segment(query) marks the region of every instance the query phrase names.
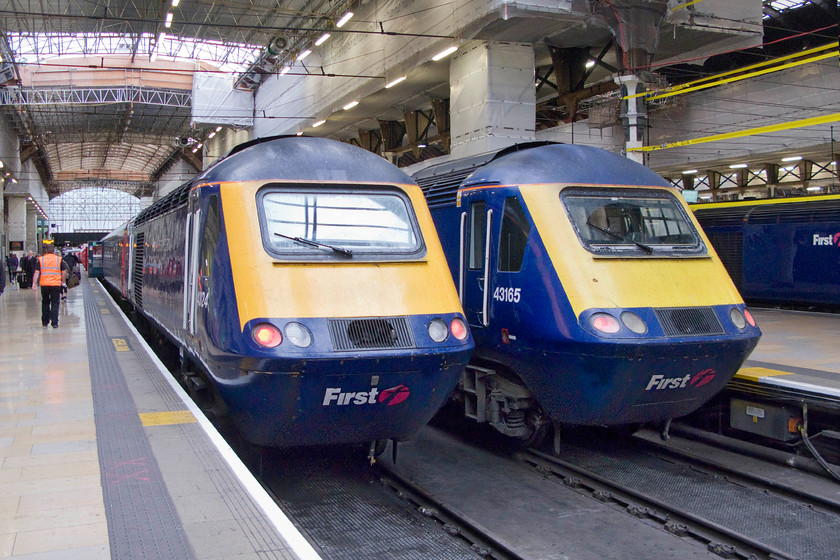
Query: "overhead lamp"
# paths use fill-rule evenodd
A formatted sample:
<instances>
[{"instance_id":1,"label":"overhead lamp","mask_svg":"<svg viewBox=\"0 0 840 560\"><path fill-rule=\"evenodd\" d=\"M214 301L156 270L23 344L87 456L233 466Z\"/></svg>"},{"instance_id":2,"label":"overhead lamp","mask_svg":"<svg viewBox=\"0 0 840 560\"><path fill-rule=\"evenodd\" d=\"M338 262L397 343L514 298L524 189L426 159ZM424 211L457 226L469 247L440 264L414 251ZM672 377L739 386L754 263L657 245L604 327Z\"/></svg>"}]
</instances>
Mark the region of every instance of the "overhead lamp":
<instances>
[{"instance_id":1,"label":"overhead lamp","mask_svg":"<svg viewBox=\"0 0 840 560\"><path fill-rule=\"evenodd\" d=\"M421 143L416 146L419 148L423 148L427 147L427 145L423 143Z\"/></svg>"},{"instance_id":2,"label":"overhead lamp","mask_svg":"<svg viewBox=\"0 0 840 560\"><path fill-rule=\"evenodd\" d=\"M315 41L314 46L319 46L325 42L329 39L331 35L328 33L324 33L319 39Z\"/></svg>"},{"instance_id":3,"label":"overhead lamp","mask_svg":"<svg viewBox=\"0 0 840 560\"><path fill-rule=\"evenodd\" d=\"M313 128L318 127L322 125L327 121L325 120L322 120L318 121L312 125Z\"/></svg>"},{"instance_id":4,"label":"overhead lamp","mask_svg":"<svg viewBox=\"0 0 840 560\"><path fill-rule=\"evenodd\" d=\"M215 128L215 132L219 132L221 131L223 127L222 126L218 126Z\"/></svg>"},{"instance_id":5,"label":"overhead lamp","mask_svg":"<svg viewBox=\"0 0 840 560\"><path fill-rule=\"evenodd\" d=\"M336 24L336 28L340 28L344 25L354 16L354 12L347 12Z\"/></svg>"},{"instance_id":6,"label":"overhead lamp","mask_svg":"<svg viewBox=\"0 0 840 560\"><path fill-rule=\"evenodd\" d=\"M310 54L313 52L309 49L308 49L300 53L296 59L296 61L301 61L305 58Z\"/></svg>"},{"instance_id":7,"label":"overhead lamp","mask_svg":"<svg viewBox=\"0 0 840 560\"><path fill-rule=\"evenodd\" d=\"M589 59L585 64L586 69L587 68L591 68L595 66L597 61Z\"/></svg>"},{"instance_id":8,"label":"overhead lamp","mask_svg":"<svg viewBox=\"0 0 840 560\"><path fill-rule=\"evenodd\" d=\"M388 89L400 83L405 80L406 80L407 76L402 76L385 85L385 88Z\"/></svg>"},{"instance_id":9,"label":"overhead lamp","mask_svg":"<svg viewBox=\"0 0 840 560\"><path fill-rule=\"evenodd\" d=\"M738 164L733 164L728 167L731 169L740 169L747 168L748 166L748 164L744 163L740 163Z\"/></svg>"},{"instance_id":10,"label":"overhead lamp","mask_svg":"<svg viewBox=\"0 0 840 560\"><path fill-rule=\"evenodd\" d=\"M214 131L210 133L209 133L207 137L209 139L213 138L216 134L216 132Z\"/></svg>"},{"instance_id":11,"label":"overhead lamp","mask_svg":"<svg viewBox=\"0 0 840 560\"><path fill-rule=\"evenodd\" d=\"M456 46L451 46L432 57L432 61L438 61L446 57L455 52L459 48Z\"/></svg>"},{"instance_id":12,"label":"overhead lamp","mask_svg":"<svg viewBox=\"0 0 840 560\"><path fill-rule=\"evenodd\" d=\"M198 147L195 147L192 149L192 153L196 153L198 151Z\"/></svg>"},{"instance_id":13,"label":"overhead lamp","mask_svg":"<svg viewBox=\"0 0 840 560\"><path fill-rule=\"evenodd\" d=\"M203 147L203 143L198 143L196 146L197 149L199 149Z\"/></svg>"},{"instance_id":14,"label":"overhead lamp","mask_svg":"<svg viewBox=\"0 0 840 560\"><path fill-rule=\"evenodd\" d=\"M795 166L787 166L789 167L785 167L781 168L782 171L789 172L796 170L798 168Z\"/></svg>"},{"instance_id":15,"label":"overhead lamp","mask_svg":"<svg viewBox=\"0 0 840 560\"><path fill-rule=\"evenodd\" d=\"M791 156L780 159L783 162L790 162L802 160L804 158L801 156Z\"/></svg>"},{"instance_id":16,"label":"overhead lamp","mask_svg":"<svg viewBox=\"0 0 840 560\"><path fill-rule=\"evenodd\" d=\"M291 68L287 66L281 70L280 75L284 75L289 72Z\"/></svg>"},{"instance_id":17,"label":"overhead lamp","mask_svg":"<svg viewBox=\"0 0 840 560\"><path fill-rule=\"evenodd\" d=\"M296 136L301 136L303 135L303 131L298 131L297 133L296 131Z\"/></svg>"},{"instance_id":18,"label":"overhead lamp","mask_svg":"<svg viewBox=\"0 0 840 560\"><path fill-rule=\"evenodd\" d=\"M4 165L1 159L0 161L0 168L3 168Z\"/></svg>"},{"instance_id":19,"label":"overhead lamp","mask_svg":"<svg viewBox=\"0 0 840 560\"><path fill-rule=\"evenodd\" d=\"M682 170L682 174L685 175L689 175L698 173L698 170L696 169L692 169L683 171Z\"/></svg>"},{"instance_id":20,"label":"overhead lamp","mask_svg":"<svg viewBox=\"0 0 840 560\"><path fill-rule=\"evenodd\" d=\"M173 8L174 7L177 7L179 5L180 1L181 0L172 0L171 4Z\"/></svg>"},{"instance_id":21,"label":"overhead lamp","mask_svg":"<svg viewBox=\"0 0 840 560\"><path fill-rule=\"evenodd\" d=\"M821 189L821 187L817 186L810 186L805 190L812 192L820 191Z\"/></svg>"},{"instance_id":22,"label":"overhead lamp","mask_svg":"<svg viewBox=\"0 0 840 560\"><path fill-rule=\"evenodd\" d=\"M18 182L16 178L12 178L11 181L12 183L16 184Z\"/></svg>"},{"instance_id":23,"label":"overhead lamp","mask_svg":"<svg viewBox=\"0 0 840 560\"><path fill-rule=\"evenodd\" d=\"M171 11L166 14L166 18L164 24L166 28L172 27L171 26L174 15Z\"/></svg>"},{"instance_id":24,"label":"overhead lamp","mask_svg":"<svg viewBox=\"0 0 840 560\"><path fill-rule=\"evenodd\" d=\"M356 106L360 103L358 100L355 100L345 105L343 108L344 111L351 109Z\"/></svg>"}]
</instances>

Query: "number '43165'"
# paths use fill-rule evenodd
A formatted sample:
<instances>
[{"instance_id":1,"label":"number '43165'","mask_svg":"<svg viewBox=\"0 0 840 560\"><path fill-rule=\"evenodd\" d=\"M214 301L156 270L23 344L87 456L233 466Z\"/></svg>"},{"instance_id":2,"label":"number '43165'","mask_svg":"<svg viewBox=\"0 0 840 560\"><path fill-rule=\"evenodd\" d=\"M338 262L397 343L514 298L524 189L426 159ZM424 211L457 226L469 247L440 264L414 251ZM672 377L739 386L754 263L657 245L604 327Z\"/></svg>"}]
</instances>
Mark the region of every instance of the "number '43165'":
<instances>
[{"instance_id":1,"label":"number '43165'","mask_svg":"<svg viewBox=\"0 0 840 560\"><path fill-rule=\"evenodd\" d=\"M502 302L509 302L516 303L520 301L521 297L521 288L503 287L498 287L494 290L493 299Z\"/></svg>"}]
</instances>

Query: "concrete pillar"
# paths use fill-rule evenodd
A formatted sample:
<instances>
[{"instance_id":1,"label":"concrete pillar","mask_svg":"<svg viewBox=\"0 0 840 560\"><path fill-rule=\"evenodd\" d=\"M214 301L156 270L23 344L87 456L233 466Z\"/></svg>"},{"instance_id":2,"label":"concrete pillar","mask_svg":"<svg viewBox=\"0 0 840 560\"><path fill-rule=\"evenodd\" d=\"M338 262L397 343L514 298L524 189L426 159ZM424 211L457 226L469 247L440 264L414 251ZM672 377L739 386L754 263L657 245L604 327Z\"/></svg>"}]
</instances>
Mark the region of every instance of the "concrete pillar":
<instances>
[{"instance_id":1,"label":"concrete pillar","mask_svg":"<svg viewBox=\"0 0 840 560\"><path fill-rule=\"evenodd\" d=\"M475 41L462 46L452 60L450 67L450 106L451 154L455 157L462 157L500 149L519 142L533 141L535 137L535 111L536 103L533 47L529 44Z\"/></svg>"},{"instance_id":2,"label":"concrete pillar","mask_svg":"<svg viewBox=\"0 0 840 560\"><path fill-rule=\"evenodd\" d=\"M27 217L27 200L23 197L7 197L8 208L7 239L9 243L14 242L22 242L24 251L28 249L26 245ZM20 256L20 251L15 252Z\"/></svg>"},{"instance_id":3,"label":"concrete pillar","mask_svg":"<svg viewBox=\"0 0 840 560\"><path fill-rule=\"evenodd\" d=\"M38 213L31 204L26 204L25 208L26 212L26 228L25 247L26 251L31 250L37 254L40 252L41 248L37 229Z\"/></svg>"},{"instance_id":4,"label":"concrete pillar","mask_svg":"<svg viewBox=\"0 0 840 560\"><path fill-rule=\"evenodd\" d=\"M645 86L636 75L616 76L615 81L620 85L622 98L620 117L625 133L625 150L643 147L648 120L646 105L643 97L631 97L644 91ZM644 164L644 153L639 151L633 152L627 151L626 156L630 159Z\"/></svg>"}]
</instances>

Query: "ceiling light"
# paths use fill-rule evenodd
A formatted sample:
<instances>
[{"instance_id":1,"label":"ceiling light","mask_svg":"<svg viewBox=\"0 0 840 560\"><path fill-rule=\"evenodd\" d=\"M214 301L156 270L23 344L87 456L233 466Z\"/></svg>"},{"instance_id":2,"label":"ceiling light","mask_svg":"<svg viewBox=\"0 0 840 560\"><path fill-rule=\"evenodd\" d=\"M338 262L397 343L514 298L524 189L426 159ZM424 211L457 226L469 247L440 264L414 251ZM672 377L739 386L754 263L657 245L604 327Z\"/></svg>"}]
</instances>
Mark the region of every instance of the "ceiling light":
<instances>
[{"instance_id":1,"label":"ceiling light","mask_svg":"<svg viewBox=\"0 0 840 560\"><path fill-rule=\"evenodd\" d=\"M310 54L312 53L312 51L308 49L300 53L296 59L296 61L301 61L305 58Z\"/></svg>"},{"instance_id":2,"label":"ceiling light","mask_svg":"<svg viewBox=\"0 0 840 560\"><path fill-rule=\"evenodd\" d=\"M685 175L689 175L698 173L698 170L696 169L692 169L683 171L682 170L682 174Z\"/></svg>"},{"instance_id":3,"label":"ceiling light","mask_svg":"<svg viewBox=\"0 0 840 560\"><path fill-rule=\"evenodd\" d=\"M222 126L218 126L215 128L215 132L219 132L221 131L223 127Z\"/></svg>"},{"instance_id":4,"label":"ceiling light","mask_svg":"<svg viewBox=\"0 0 840 560\"><path fill-rule=\"evenodd\" d=\"M198 143L196 146L197 149L199 149L203 147L203 143Z\"/></svg>"},{"instance_id":5,"label":"ceiling light","mask_svg":"<svg viewBox=\"0 0 840 560\"><path fill-rule=\"evenodd\" d=\"M16 184L18 182L16 178L12 178L11 181L12 183Z\"/></svg>"},{"instance_id":6,"label":"ceiling light","mask_svg":"<svg viewBox=\"0 0 840 560\"><path fill-rule=\"evenodd\" d=\"M301 131L299 131L297 132L296 133L297 136L302 136L303 134L303 132Z\"/></svg>"},{"instance_id":7,"label":"ceiling light","mask_svg":"<svg viewBox=\"0 0 840 560\"><path fill-rule=\"evenodd\" d=\"M316 45L314 46L319 46L325 42L329 39L331 35L328 33L324 33L314 44Z\"/></svg>"},{"instance_id":8,"label":"ceiling light","mask_svg":"<svg viewBox=\"0 0 840 560\"><path fill-rule=\"evenodd\" d=\"M165 22L164 24L167 28L171 27L172 22L174 17L172 12L168 12L166 16Z\"/></svg>"},{"instance_id":9,"label":"ceiling light","mask_svg":"<svg viewBox=\"0 0 840 560\"><path fill-rule=\"evenodd\" d=\"M798 168L795 166L787 166L789 167L785 167L781 168L782 171L789 172L796 170Z\"/></svg>"},{"instance_id":10,"label":"ceiling light","mask_svg":"<svg viewBox=\"0 0 840 560\"><path fill-rule=\"evenodd\" d=\"M354 16L354 12L347 12L336 24L336 28L340 28L344 25Z\"/></svg>"},{"instance_id":11,"label":"ceiling light","mask_svg":"<svg viewBox=\"0 0 840 560\"><path fill-rule=\"evenodd\" d=\"M0 168L3 168L3 164L4 165L1 159L0 162Z\"/></svg>"},{"instance_id":12,"label":"ceiling light","mask_svg":"<svg viewBox=\"0 0 840 560\"><path fill-rule=\"evenodd\" d=\"M214 132L209 133L207 137L209 139L214 137L216 134L215 130Z\"/></svg>"},{"instance_id":13,"label":"ceiling light","mask_svg":"<svg viewBox=\"0 0 840 560\"><path fill-rule=\"evenodd\" d=\"M805 190L812 192L820 191L821 189L821 187L817 186L810 186Z\"/></svg>"},{"instance_id":14,"label":"ceiling light","mask_svg":"<svg viewBox=\"0 0 840 560\"><path fill-rule=\"evenodd\" d=\"M587 68L591 68L595 66L596 65L596 61L594 60L589 60L585 63L585 67Z\"/></svg>"},{"instance_id":15,"label":"ceiling light","mask_svg":"<svg viewBox=\"0 0 840 560\"><path fill-rule=\"evenodd\" d=\"M290 71L290 67L286 66L288 67L285 67L281 70L280 75L284 75Z\"/></svg>"},{"instance_id":16,"label":"ceiling light","mask_svg":"<svg viewBox=\"0 0 840 560\"><path fill-rule=\"evenodd\" d=\"M345 111L351 109L356 106L360 103L358 100L354 100L343 107L343 108Z\"/></svg>"},{"instance_id":17,"label":"ceiling light","mask_svg":"<svg viewBox=\"0 0 840 560\"><path fill-rule=\"evenodd\" d=\"M740 169L747 168L748 166L748 164L744 163L740 163L738 164L734 164L729 166L730 169Z\"/></svg>"},{"instance_id":18,"label":"ceiling light","mask_svg":"<svg viewBox=\"0 0 840 560\"><path fill-rule=\"evenodd\" d=\"M438 61L446 57L455 52L459 48L456 46L451 46L432 57L432 61Z\"/></svg>"},{"instance_id":19,"label":"ceiling light","mask_svg":"<svg viewBox=\"0 0 840 560\"><path fill-rule=\"evenodd\" d=\"M173 8L174 7L177 7L179 5L180 1L181 0L172 0L171 4Z\"/></svg>"},{"instance_id":20,"label":"ceiling light","mask_svg":"<svg viewBox=\"0 0 840 560\"><path fill-rule=\"evenodd\" d=\"M400 83L405 80L406 80L406 76L402 76L398 78L387 84L386 84L385 88L387 89L392 87Z\"/></svg>"},{"instance_id":21,"label":"ceiling light","mask_svg":"<svg viewBox=\"0 0 840 560\"><path fill-rule=\"evenodd\" d=\"M416 146L419 148L423 148L427 147L427 145L423 143L421 143Z\"/></svg>"},{"instance_id":22,"label":"ceiling light","mask_svg":"<svg viewBox=\"0 0 840 560\"><path fill-rule=\"evenodd\" d=\"M789 156L791 157L786 157L781 159L782 162L789 162L802 160L804 158L801 156Z\"/></svg>"},{"instance_id":23,"label":"ceiling light","mask_svg":"<svg viewBox=\"0 0 840 560\"><path fill-rule=\"evenodd\" d=\"M318 127L322 125L327 121L325 120L322 120L318 121L312 125L313 128Z\"/></svg>"}]
</instances>

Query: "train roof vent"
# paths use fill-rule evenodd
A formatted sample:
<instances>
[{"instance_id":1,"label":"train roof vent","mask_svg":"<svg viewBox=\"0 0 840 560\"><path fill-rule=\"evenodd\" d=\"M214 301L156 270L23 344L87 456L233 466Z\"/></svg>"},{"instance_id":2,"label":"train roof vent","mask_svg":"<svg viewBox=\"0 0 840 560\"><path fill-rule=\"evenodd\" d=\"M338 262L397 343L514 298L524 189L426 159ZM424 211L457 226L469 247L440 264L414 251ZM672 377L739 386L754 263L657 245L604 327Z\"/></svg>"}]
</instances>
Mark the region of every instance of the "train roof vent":
<instances>
[{"instance_id":1,"label":"train roof vent","mask_svg":"<svg viewBox=\"0 0 840 560\"><path fill-rule=\"evenodd\" d=\"M333 319L328 320L329 329L333 347L337 351L403 349L415 348L407 316L401 317L359 318Z\"/></svg>"},{"instance_id":2,"label":"train roof vent","mask_svg":"<svg viewBox=\"0 0 840 560\"><path fill-rule=\"evenodd\" d=\"M654 310L657 317L666 335L672 337L713 335L724 334L725 332L713 309L709 307L693 307L691 308L662 308Z\"/></svg>"},{"instance_id":3,"label":"train roof vent","mask_svg":"<svg viewBox=\"0 0 840 560\"><path fill-rule=\"evenodd\" d=\"M186 183L171 192L138 214L134 221L135 225L139 225L152 219L167 213L187 203L191 186L191 183Z\"/></svg>"},{"instance_id":4,"label":"train roof vent","mask_svg":"<svg viewBox=\"0 0 840 560\"><path fill-rule=\"evenodd\" d=\"M832 200L823 200L818 202L814 201L788 202L757 207L749 214L749 224L788 223L800 223L835 222L840 220L840 201Z\"/></svg>"},{"instance_id":5,"label":"train roof vent","mask_svg":"<svg viewBox=\"0 0 840 560\"><path fill-rule=\"evenodd\" d=\"M712 208L705 209L701 205L691 206L697 219L703 227L730 226L740 226L746 221L748 212L751 207Z\"/></svg>"},{"instance_id":6,"label":"train roof vent","mask_svg":"<svg viewBox=\"0 0 840 560\"><path fill-rule=\"evenodd\" d=\"M470 175L475 168L469 168L457 170L443 175L423 177L415 179L422 190L430 208L444 206L454 204L457 196L457 192L461 184L466 177Z\"/></svg>"}]
</instances>

